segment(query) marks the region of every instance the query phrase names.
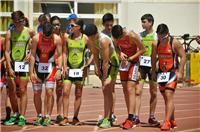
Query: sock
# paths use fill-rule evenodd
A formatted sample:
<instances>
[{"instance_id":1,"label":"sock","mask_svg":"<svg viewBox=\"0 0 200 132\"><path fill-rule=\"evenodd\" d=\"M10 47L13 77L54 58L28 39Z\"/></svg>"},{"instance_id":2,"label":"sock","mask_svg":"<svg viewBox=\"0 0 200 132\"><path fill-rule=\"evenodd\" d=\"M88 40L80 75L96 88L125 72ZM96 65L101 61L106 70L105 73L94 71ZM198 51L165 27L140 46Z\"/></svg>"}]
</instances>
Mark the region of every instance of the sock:
<instances>
[{"instance_id":1,"label":"sock","mask_svg":"<svg viewBox=\"0 0 200 132\"><path fill-rule=\"evenodd\" d=\"M132 122L133 118L133 114L128 114L128 120L131 120Z\"/></svg>"},{"instance_id":2,"label":"sock","mask_svg":"<svg viewBox=\"0 0 200 132\"><path fill-rule=\"evenodd\" d=\"M135 119L139 119L139 116L137 115L135 115Z\"/></svg>"},{"instance_id":3,"label":"sock","mask_svg":"<svg viewBox=\"0 0 200 132\"><path fill-rule=\"evenodd\" d=\"M42 117L42 116L41 112L39 115L38 113L38 117Z\"/></svg>"},{"instance_id":4,"label":"sock","mask_svg":"<svg viewBox=\"0 0 200 132\"><path fill-rule=\"evenodd\" d=\"M149 119L150 118L154 118L154 115L150 115Z\"/></svg>"}]
</instances>

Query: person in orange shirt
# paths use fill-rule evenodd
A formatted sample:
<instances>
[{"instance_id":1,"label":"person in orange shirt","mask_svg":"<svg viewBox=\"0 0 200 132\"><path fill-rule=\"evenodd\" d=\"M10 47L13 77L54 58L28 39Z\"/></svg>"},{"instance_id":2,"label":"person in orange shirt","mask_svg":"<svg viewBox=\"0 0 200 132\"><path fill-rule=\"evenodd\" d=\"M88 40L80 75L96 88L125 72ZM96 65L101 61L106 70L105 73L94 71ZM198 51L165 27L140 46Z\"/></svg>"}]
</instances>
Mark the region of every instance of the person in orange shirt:
<instances>
[{"instance_id":1,"label":"person in orange shirt","mask_svg":"<svg viewBox=\"0 0 200 132\"><path fill-rule=\"evenodd\" d=\"M158 41L153 43L152 59L152 76L155 80L156 78L156 57L158 54L158 63L159 67L157 75L157 83L158 81L160 91L164 99L165 103L165 114L166 112L165 119L163 125L161 125L161 130L170 130L171 126L173 128L177 126L174 116L175 107L174 104L174 95L175 91L178 81L182 81L183 80L184 70L184 66L186 62L186 55L184 50L180 42L176 39L170 36L168 26L165 24L159 24L156 32L158 36ZM180 57L180 62L178 67L177 69L176 58L177 56Z\"/></svg>"}]
</instances>

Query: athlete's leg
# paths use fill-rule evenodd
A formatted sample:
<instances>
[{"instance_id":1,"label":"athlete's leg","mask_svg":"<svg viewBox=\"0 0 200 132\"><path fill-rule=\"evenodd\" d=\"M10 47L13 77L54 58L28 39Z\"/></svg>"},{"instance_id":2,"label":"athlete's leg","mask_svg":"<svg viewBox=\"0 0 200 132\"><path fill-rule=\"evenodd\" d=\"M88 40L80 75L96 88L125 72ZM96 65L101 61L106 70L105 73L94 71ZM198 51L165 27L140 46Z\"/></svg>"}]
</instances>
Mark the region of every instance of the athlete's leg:
<instances>
[{"instance_id":1,"label":"athlete's leg","mask_svg":"<svg viewBox=\"0 0 200 132\"><path fill-rule=\"evenodd\" d=\"M127 86L127 81L121 81L123 89L124 96L127 109L128 114L129 112L129 100Z\"/></svg>"},{"instance_id":2,"label":"athlete's leg","mask_svg":"<svg viewBox=\"0 0 200 132\"><path fill-rule=\"evenodd\" d=\"M50 116L52 112L52 107L53 103L52 105L53 101L53 97L54 87L49 88L51 87L46 87L46 94L47 106L46 104L47 111L46 115Z\"/></svg>"},{"instance_id":3,"label":"athlete's leg","mask_svg":"<svg viewBox=\"0 0 200 132\"><path fill-rule=\"evenodd\" d=\"M7 80L8 84L8 93L10 100L13 112L14 113L19 112L18 107L17 99L16 94L16 85L14 79L9 79Z\"/></svg>"},{"instance_id":4,"label":"athlete's leg","mask_svg":"<svg viewBox=\"0 0 200 132\"><path fill-rule=\"evenodd\" d=\"M41 89L35 90L34 91L34 103L36 110L36 111L38 115L41 114L42 114L42 101L41 97L42 91L42 87Z\"/></svg>"},{"instance_id":5,"label":"athlete's leg","mask_svg":"<svg viewBox=\"0 0 200 132\"><path fill-rule=\"evenodd\" d=\"M128 109L129 113L130 114L134 114L135 106L135 102L136 100L135 99L136 95L135 97L136 89L136 82L132 81L128 81L127 84L128 98L129 102L128 107L129 105L129 111Z\"/></svg>"},{"instance_id":6,"label":"athlete's leg","mask_svg":"<svg viewBox=\"0 0 200 132\"><path fill-rule=\"evenodd\" d=\"M156 106L157 102L157 86L156 82L155 82L151 80L150 79L149 84L150 90L149 88L150 92L150 96L151 94L150 99L150 115L154 115L155 113Z\"/></svg>"},{"instance_id":7,"label":"athlete's leg","mask_svg":"<svg viewBox=\"0 0 200 132\"><path fill-rule=\"evenodd\" d=\"M174 103L174 91L166 89L165 91L166 101L167 99L166 103L167 111L165 116L165 120L166 119L170 120L171 117L175 108Z\"/></svg>"},{"instance_id":8,"label":"athlete's leg","mask_svg":"<svg viewBox=\"0 0 200 132\"><path fill-rule=\"evenodd\" d=\"M71 82L64 82L63 95L63 115L64 117L68 117L69 102L70 93L72 84Z\"/></svg>"},{"instance_id":9,"label":"athlete's leg","mask_svg":"<svg viewBox=\"0 0 200 132\"><path fill-rule=\"evenodd\" d=\"M25 116L25 114L27 106L27 88L28 80L26 79L20 79L19 89L20 97L20 114L23 116Z\"/></svg>"},{"instance_id":10,"label":"athlete's leg","mask_svg":"<svg viewBox=\"0 0 200 132\"><path fill-rule=\"evenodd\" d=\"M110 86L111 86L110 83L111 85L111 80L107 79L108 80L102 81L102 89L104 97L104 118L108 118L109 119L111 115L112 106L113 102L112 89Z\"/></svg>"},{"instance_id":11,"label":"athlete's leg","mask_svg":"<svg viewBox=\"0 0 200 132\"><path fill-rule=\"evenodd\" d=\"M79 112L82 100L82 93L83 85L78 83L77 82L75 89L75 94L74 109L74 117L78 117Z\"/></svg>"},{"instance_id":12,"label":"athlete's leg","mask_svg":"<svg viewBox=\"0 0 200 132\"><path fill-rule=\"evenodd\" d=\"M114 113L114 111L116 99L115 86L115 82L112 82L111 85L112 90L113 102L112 109L112 113Z\"/></svg>"},{"instance_id":13,"label":"athlete's leg","mask_svg":"<svg viewBox=\"0 0 200 132\"><path fill-rule=\"evenodd\" d=\"M56 96L57 110L57 115L61 115L61 111L63 100L62 93L63 87L63 83L61 82L57 82L56 89Z\"/></svg>"},{"instance_id":14,"label":"athlete's leg","mask_svg":"<svg viewBox=\"0 0 200 132\"><path fill-rule=\"evenodd\" d=\"M139 82L136 86L136 95L135 100L136 98L135 105L135 112L134 112L136 116L136 118L137 116L139 120L139 115L141 104L142 91L144 83L144 80L143 80L139 81Z\"/></svg>"}]
</instances>

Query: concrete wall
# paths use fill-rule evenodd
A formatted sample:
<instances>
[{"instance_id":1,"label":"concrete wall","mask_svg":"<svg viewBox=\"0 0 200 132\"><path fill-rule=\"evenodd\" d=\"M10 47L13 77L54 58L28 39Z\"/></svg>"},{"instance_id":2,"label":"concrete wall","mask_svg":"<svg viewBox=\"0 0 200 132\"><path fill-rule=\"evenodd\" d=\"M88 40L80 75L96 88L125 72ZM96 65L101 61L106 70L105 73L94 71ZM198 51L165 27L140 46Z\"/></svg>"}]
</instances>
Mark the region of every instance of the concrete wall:
<instances>
[{"instance_id":1,"label":"concrete wall","mask_svg":"<svg viewBox=\"0 0 200 132\"><path fill-rule=\"evenodd\" d=\"M146 13L150 13L154 16L155 20L154 29L156 30L157 25L161 23L166 23L169 27L171 34L177 35L181 35L185 33L190 33L191 35L195 35L200 33L200 2L149 2L133 2L127 1L129 2L122 2L122 9L125 8L125 10L121 13L122 15L120 23L121 24L129 29L133 29L134 31L138 32L142 30L141 26L141 22L140 19L142 15Z\"/></svg>"}]
</instances>

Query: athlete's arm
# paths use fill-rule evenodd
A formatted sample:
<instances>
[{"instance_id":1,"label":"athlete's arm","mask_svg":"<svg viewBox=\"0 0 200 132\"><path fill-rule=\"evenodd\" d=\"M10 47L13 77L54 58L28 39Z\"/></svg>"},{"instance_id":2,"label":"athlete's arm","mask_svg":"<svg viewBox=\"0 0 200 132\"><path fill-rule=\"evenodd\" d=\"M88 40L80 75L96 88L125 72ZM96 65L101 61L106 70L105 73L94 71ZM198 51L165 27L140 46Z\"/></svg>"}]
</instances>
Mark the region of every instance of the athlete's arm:
<instances>
[{"instance_id":1,"label":"athlete's arm","mask_svg":"<svg viewBox=\"0 0 200 132\"><path fill-rule=\"evenodd\" d=\"M2 52L5 52L5 38L1 37L0 38L2 39L0 39L2 46L3 47ZM3 63L5 60L5 55L0 59L0 63Z\"/></svg>"},{"instance_id":2,"label":"athlete's arm","mask_svg":"<svg viewBox=\"0 0 200 132\"><path fill-rule=\"evenodd\" d=\"M65 73L67 72L68 68L67 64L68 54L68 48L67 47L68 43L68 39L67 41L68 36L66 33L64 37L65 39L65 43L63 45L62 56L63 54L63 66Z\"/></svg>"},{"instance_id":3,"label":"athlete's arm","mask_svg":"<svg viewBox=\"0 0 200 132\"><path fill-rule=\"evenodd\" d=\"M140 39L140 38L136 33L132 32L130 32L130 36L131 42L136 44L138 49L139 49L136 54L132 55L134 56L129 57L129 60L134 60L134 59L139 57L140 55L144 54L146 50Z\"/></svg>"},{"instance_id":4,"label":"athlete's arm","mask_svg":"<svg viewBox=\"0 0 200 132\"><path fill-rule=\"evenodd\" d=\"M156 63L157 49L157 41L154 41L152 44L152 51L151 58L152 72L152 77L155 81L156 77L156 73L155 75L156 71Z\"/></svg>"},{"instance_id":5,"label":"athlete's arm","mask_svg":"<svg viewBox=\"0 0 200 132\"><path fill-rule=\"evenodd\" d=\"M105 38L103 40L102 38L101 44L103 52L103 58L102 56L103 60L103 66L102 64L103 69L103 73L102 78L103 80L107 78L108 74L109 64L109 46L111 43L109 39Z\"/></svg>"},{"instance_id":6,"label":"athlete's arm","mask_svg":"<svg viewBox=\"0 0 200 132\"><path fill-rule=\"evenodd\" d=\"M94 42L90 40L88 42L88 47L92 52L94 60L95 73L100 79L102 77L100 69L99 56L99 52L94 46Z\"/></svg>"},{"instance_id":7,"label":"athlete's arm","mask_svg":"<svg viewBox=\"0 0 200 132\"><path fill-rule=\"evenodd\" d=\"M9 76L15 77L15 74L11 66L11 60L10 56L11 48L11 42L10 44L11 38L11 33L9 29L6 34L6 38L5 41L6 45L5 54L6 62L9 74L11 75Z\"/></svg>"},{"instance_id":8,"label":"athlete's arm","mask_svg":"<svg viewBox=\"0 0 200 132\"><path fill-rule=\"evenodd\" d=\"M32 44L32 39L35 34L34 30L30 29L29 30L29 34L30 38L28 44L28 53L24 59L24 62L28 63L30 60L31 51L30 48Z\"/></svg>"},{"instance_id":9,"label":"athlete's arm","mask_svg":"<svg viewBox=\"0 0 200 132\"><path fill-rule=\"evenodd\" d=\"M55 39L56 48L58 55L58 67L61 68L62 68L62 45L61 38L59 36L55 35L56 36Z\"/></svg>"},{"instance_id":10,"label":"athlete's arm","mask_svg":"<svg viewBox=\"0 0 200 132\"><path fill-rule=\"evenodd\" d=\"M184 68L186 61L186 55L185 51L180 42L179 40L178 42L178 40L174 38L172 46L174 47L174 50L176 54L180 57L180 62L178 70L178 74L177 78L178 76L178 81L181 81L183 78L184 72Z\"/></svg>"},{"instance_id":11,"label":"athlete's arm","mask_svg":"<svg viewBox=\"0 0 200 132\"><path fill-rule=\"evenodd\" d=\"M86 63L86 67L90 65L92 62L94 57L93 54L91 54L89 59L88 59ZM87 36L86 37L86 43L87 41L86 45L88 49L90 49L92 49L88 47L90 46L89 43ZM92 50L90 50L90 51L91 51Z\"/></svg>"},{"instance_id":12,"label":"athlete's arm","mask_svg":"<svg viewBox=\"0 0 200 132\"><path fill-rule=\"evenodd\" d=\"M30 75L31 77L34 71L34 67L36 54L37 44L38 44L39 34L38 34L34 36L32 40L31 50L30 63L30 67L29 65L30 71Z\"/></svg>"}]
</instances>

